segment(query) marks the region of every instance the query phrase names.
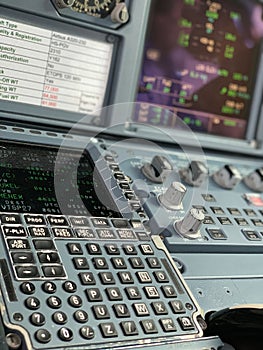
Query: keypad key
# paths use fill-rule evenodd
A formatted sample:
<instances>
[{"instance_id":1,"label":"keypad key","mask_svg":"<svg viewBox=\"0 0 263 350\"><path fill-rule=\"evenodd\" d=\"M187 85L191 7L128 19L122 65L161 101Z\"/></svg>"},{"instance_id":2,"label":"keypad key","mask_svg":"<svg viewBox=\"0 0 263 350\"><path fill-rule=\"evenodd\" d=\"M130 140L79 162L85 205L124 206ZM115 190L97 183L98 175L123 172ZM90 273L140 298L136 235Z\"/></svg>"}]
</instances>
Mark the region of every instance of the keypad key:
<instances>
[{"instance_id":1,"label":"keypad key","mask_svg":"<svg viewBox=\"0 0 263 350\"><path fill-rule=\"evenodd\" d=\"M59 297L55 296L52 296L47 299L47 304L50 308L57 309L61 307L62 303L61 299Z\"/></svg>"},{"instance_id":2,"label":"keypad key","mask_svg":"<svg viewBox=\"0 0 263 350\"><path fill-rule=\"evenodd\" d=\"M80 331L80 335L85 339L90 340L94 338L95 334L94 330L89 326L85 326L81 327Z\"/></svg>"},{"instance_id":3,"label":"keypad key","mask_svg":"<svg viewBox=\"0 0 263 350\"><path fill-rule=\"evenodd\" d=\"M115 244L106 244L105 247L105 249L108 255L119 255L120 253L120 251L117 245Z\"/></svg>"},{"instance_id":4,"label":"keypad key","mask_svg":"<svg viewBox=\"0 0 263 350\"><path fill-rule=\"evenodd\" d=\"M118 275L119 279L122 284L127 284L134 283L134 280L131 273L128 271L124 271L126 272L119 272Z\"/></svg>"},{"instance_id":5,"label":"keypad key","mask_svg":"<svg viewBox=\"0 0 263 350\"><path fill-rule=\"evenodd\" d=\"M132 244L123 244L122 246L123 250L126 255L137 255L138 253L134 245Z\"/></svg>"},{"instance_id":6,"label":"keypad key","mask_svg":"<svg viewBox=\"0 0 263 350\"><path fill-rule=\"evenodd\" d=\"M75 226L82 226L80 227L90 226L89 223L88 219L85 217L72 217L72 216L69 218L72 225Z\"/></svg>"},{"instance_id":7,"label":"keypad key","mask_svg":"<svg viewBox=\"0 0 263 350\"><path fill-rule=\"evenodd\" d=\"M2 227L5 236L10 237L26 237L27 235L25 228L22 226L15 226L8 225Z\"/></svg>"},{"instance_id":8,"label":"keypad key","mask_svg":"<svg viewBox=\"0 0 263 350\"><path fill-rule=\"evenodd\" d=\"M112 301L123 300L123 299L120 289L117 287L114 287L110 288L106 288L106 293L107 295L109 300Z\"/></svg>"},{"instance_id":9,"label":"keypad key","mask_svg":"<svg viewBox=\"0 0 263 350\"><path fill-rule=\"evenodd\" d=\"M28 227L29 232L30 236L35 237L50 237L50 232L48 228L46 227L40 227L30 226L32 227Z\"/></svg>"},{"instance_id":10,"label":"keypad key","mask_svg":"<svg viewBox=\"0 0 263 350\"><path fill-rule=\"evenodd\" d=\"M117 337L118 335L117 331L114 325L114 323L110 322L108 323L101 323L99 326L101 333L104 338L108 338Z\"/></svg>"},{"instance_id":11,"label":"keypad key","mask_svg":"<svg viewBox=\"0 0 263 350\"><path fill-rule=\"evenodd\" d=\"M163 315L168 314L168 311L164 302L160 301L156 302L151 303L151 305L155 314L158 315Z\"/></svg>"},{"instance_id":12,"label":"keypad key","mask_svg":"<svg viewBox=\"0 0 263 350\"><path fill-rule=\"evenodd\" d=\"M38 330L35 334L35 339L40 343L46 344L47 343L51 341L51 333L47 330L45 329L42 329Z\"/></svg>"},{"instance_id":13,"label":"keypad key","mask_svg":"<svg viewBox=\"0 0 263 350\"><path fill-rule=\"evenodd\" d=\"M96 236L92 229L86 228L76 228L75 231L77 237L79 238L83 238L87 239L96 238Z\"/></svg>"},{"instance_id":14,"label":"keypad key","mask_svg":"<svg viewBox=\"0 0 263 350\"><path fill-rule=\"evenodd\" d=\"M24 219L27 225L38 225L42 226L40 225L45 225L46 223L44 217L45 216L39 215L35 215L25 214L24 217Z\"/></svg>"},{"instance_id":15,"label":"keypad key","mask_svg":"<svg viewBox=\"0 0 263 350\"><path fill-rule=\"evenodd\" d=\"M45 316L41 313L36 312L34 313L30 316L30 320L31 324L35 325L36 326L41 326L45 324Z\"/></svg>"},{"instance_id":16,"label":"keypad key","mask_svg":"<svg viewBox=\"0 0 263 350\"><path fill-rule=\"evenodd\" d=\"M83 303L81 297L77 295L73 295L69 297L68 300L68 304L73 307L76 308L77 308L81 307Z\"/></svg>"},{"instance_id":17,"label":"keypad key","mask_svg":"<svg viewBox=\"0 0 263 350\"><path fill-rule=\"evenodd\" d=\"M186 317L180 317L179 316L178 321L182 329L183 330L185 331L190 330L194 330L195 328L195 327L192 321L189 317L185 316Z\"/></svg>"},{"instance_id":18,"label":"keypad key","mask_svg":"<svg viewBox=\"0 0 263 350\"><path fill-rule=\"evenodd\" d=\"M97 288L88 288L90 289L86 289L86 295L89 301L92 302L98 302L103 300L102 296L99 289Z\"/></svg>"},{"instance_id":19,"label":"keypad key","mask_svg":"<svg viewBox=\"0 0 263 350\"><path fill-rule=\"evenodd\" d=\"M94 218L90 220L92 221L92 222L95 227L100 228L110 227L110 224L108 220L103 218Z\"/></svg>"},{"instance_id":20,"label":"keypad key","mask_svg":"<svg viewBox=\"0 0 263 350\"><path fill-rule=\"evenodd\" d=\"M46 253L43 252L39 253L38 254L38 258L40 262L40 263L45 264L60 263L60 259L58 253L54 252L50 252Z\"/></svg>"},{"instance_id":21,"label":"keypad key","mask_svg":"<svg viewBox=\"0 0 263 350\"><path fill-rule=\"evenodd\" d=\"M67 217L61 216L56 216L51 215L47 216L48 223L52 226L68 226L68 222L66 218Z\"/></svg>"},{"instance_id":22,"label":"keypad key","mask_svg":"<svg viewBox=\"0 0 263 350\"><path fill-rule=\"evenodd\" d=\"M144 264L141 258L139 257L132 257L134 258L129 258L129 262L130 262L132 268L135 269L139 269L144 268Z\"/></svg>"},{"instance_id":23,"label":"keypad key","mask_svg":"<svg viewBox=\"0 0 263 350\"><path fill-rule=\"evenodd\" d=\"M77 257L79 258L74 258L72 259L75 269L79 270L88 269L89 267L87 259L84 257Z\"/></svg>"},{"instance_id":24,"label":"keypad key","mask_svg":"<svg viewBox=\"0 0 263 350\"><path fill-rule=\"evenodd\" d=\"M138 300L142 298L142 297L138 288L136 287L127 287L126 286L125 291L129 300Z\"/></svg>"},{"instance_id":25,"label":"keypad key","mask_svg":"<svg viewBox=\"0 0 263 350\"><path fill-rule=\"evenodd\" d=\"M160 283L169 282L169 280L165 272L163 271L156 271L154 272L153 273L153 274L157 282Z\"/></svg>"},{"instance_id":26,"label":"keypad key","mask_svg":"<svg viewBox=\"0 0 263 350\"><path fill-rule=\"evenodd\" d=\"M39 273L39 272L36 266L15 266L16 273L18 278L28 279L31 278L36 278L40 276Z\"/></svg>"},{"instance_id":27,"label":"keypad key","mask_svg":"<svg viewBox=\"0 0 263 350\"><path fill-rule=\"evenodd\" d=\"M169 304L172 310L175 314L180 313L185 313L186 311L181 301L180 300L176 300L174 301L170 301Z\"/></svg>"},{"instance_id":28,"label":"keypad key","mask_svg":"<svg viewBox=\"0 0 263 350\"><path fill-rule=\"evenodd\" d=\"M101 272L100 274L99 272L99 277L101 281L102 284L104 285L115 284L115 280L113 274L110 272Z\"/></svg>"},{"instance_id":29,"label":"keypad key","mask_svg":"<svg viewBox=\"0 0 263 350\"><path fill-rule=\"evenodd\" d=\"M65 282L64 282L62 286L65 291L69 293L73 293L76 292L77 288L77 286L75 282L71 281L67 281Z\"/></svg>"},{"instance_id":30,"label":"keypad key","mask_svg":"<svg viewBox=\"0 0 263 350\"><path fill-rule=\"evenodd\" d=\"M101 255L102 253L101 249L99 244L91 243L90 243L86 244L86 246L87 250L90 255Z\"/></svg>"},{"instance_id":31,"label":"keypad key","mask_svg":"<svg viewBox=\"0 0 263 350\"><path fill-rule=\"evenodd\" d=\"M67 323L67 316L64 312L60 311L56 312L52 315L52 317L53 321L57 324L63 324Z\"/></svg>"},{"instance_id":32,"label":"keypad key","mask_svg":"<svg viewBox=\"0 0 263 350\"><path fill-rule=\"evenodd\" d=\"M67 247L69 254L74 255L79 255L83 253L81 246L79 243L69 243L68 242Z\"/></svg>"},{"instance_id":33,"label":"keypad key","mask_svg":"<svg viewBox=\"0 0 263 350\"><path fill-rule=\"evenodd\" d=\"M99 320L100 319L109 319L110 317L110 315L106 306L106 305L102 304L104 305L96 305L92 306L92 310L95 318Z\"/></svg>"},{"instance_id":34,"label":"keypad key","mask_svg":"<svg viewBox=\"0 0 263 350\"><path fill-rule=\"evenodd\" d=\"M163 318L165 319L160 319L160 323L165 333L166 332L176 332L177 330L176 326L173 320L174 319L168 318Z\"/></svg>"},{"instance_id":35,"label":"keypad key","mask_svg":"<svg viewBox=\"0 0 263 350\"><path fill-rule=\"evenodd\" d=\"M47 282L43 283L42 288L45 293L50 294L54 294L56 292L57 288L55 284L55 283L48 281L50 282Z\"/></svg>"},{"instance_id":36,"label":"keypad key","mask_svg":"<svg viewBox=\"0 0 263 350\"><path fill-rule=\"evenodd\" d=\"M115 239L117 238L115 233L113 233L115 232L109 229L99 229L95 231L97 232L97 234L100 239Z\"/></svg>"},{"instance_id":37,"label":"keypad key","mask_svg":"<svg viewBox=\"0 0 263 350\"><path fill-rule=\"evenodd\" d=\"M135 313L138 317L145 316L146 316L150 315L149 310L146 304L144 303L135 303L133 304L133 308L135 312Z\"/></svg>"},{"instance_id":38,"label":"keypad key","mask_svg":"<svg viewBox=\"0 0 263 350\"><path fill-rule=\"evenodd\" d=\"M55 266L44 266L42 267L43 271L45 277L56 278L65 277L66 275L63 266L57 266L53 265Z\"/></svg>"},{"instance_id":39,"label":"keypad key","mask_svg":"<svg viewBox=\"0 0 263 350\"><path fill-rule=\"evenodd\" d=\"M74 237L74 235L71 229L66 227L54 227L56 228L52 228L52 230L54 237L61 238L70 238Z\"/></svg>"},{"instance_id":40,"label":"keypad key","mask_svg":"<svg viewBox=\"0 0 263 350\"><path fill-rule=\"evenodd\" d=\"M102 258L92 258L92 262L94 267L96 268L94 269L108 269L109 267L105 258L101 257Z\"/></svg>"},{"instance_id":41,"label":"keypad key","mask_svg":"<svg viewBox=\"0 0 263 350\"><path fill-rule=\"evenodd\" d=\"M123 331L124 335L129 336L139 335L138 334L138 330L134 321L124 321L120 323L121 327Z\"/></svg>"},{"instance_id":42,"label":"keypad key","mask_svg":"<svg viewBox=\"0 0 263 350\"><path fill-rule=\"evenodd\" d=\"M88 315L86 311L82 310L77 310L73 315L75 320L79 323L84 323L88 321Z\"/></svg>"},{"instance_id":43,"label":"keypad key","mask_svg":"<svg viewBox=\"0 0 263 350\"><path fill-rule=\"evenodd\" d=\"M158 291L156 287L152 286L148 286L143 288L146 296L148 299L159 298L160 296Z\"/></svg>"},{"instance_id":44,"label":"keypad key","mask_svg":"<svg viewBox=\"0 0 263 350\"><path fill-rule=\"evenodd\" d=\"M73 333L71 329L65 327L61 328L58 332L58 337L63 341L69 341L73 339Z\"/></svg>"},{"instance_id":45,"label":"keypad key","mask_svg":"<svg viewBox=\"0 0 263 350\"><path fill-rule=\"evenodd\" d=\"M20 285L20 289L22 292L23 293L29 295L34 293L36 289L35 285L33 283L29 282L25 282Z\"/></svg>"},{"instance_id":46,"label":"keypad key","mask_svg":"<svg viewBox=\"0 0 263 350\"><path fill-rule=\"evenodd\" d=\"M34 258L32 253L30 252L18 252L14 253L11 253L11 256L14 263L21 264L27 264L34 263Z\"/></svg>"},{"instance_id":47,"label":"keypad key","mask_svg":"<svg viewBox=\"0 0 263 350\"><path fill-rule=\"evenodd\" d=\"M142 254L147 255L153 255L154 253L153 249L150 244L142 244L140 245L140 249L142 253Z\"/></svg>"},{"instance_id":48,"label":"keypad key","mask_svg":"<svg viewBox=\"0 0 263 350\"><path fill-rule=\"evenodd\" d=\"M30 248L30 247L29 243L27 239L8 239L7 242L9 249L18 250L29 250Z\"/></svg>"},{"instance_id":49,"label":"keypad key","mask_svg":"<svg viewBox=\"0 0 263 350\"><path fill-rule=\"evenodd\" d=\"M124 259L125 258L119 257L115 257L117 258L111 258L112 266L113 264L114 269L126 269L127 267L126 263Z\"/></svg>"},{"instance_id":50,"label":"keypad key","mask_svg":"<svg viewBox=\"0 0 263 350\"><path fill-rule=\"evenodd\" d=\"M158 258L154 257L150 257L146 258L146 261L149 267L153 269L156 268L160 268L161 266L160 262L159 262Z\"/></svg>"},{"instance_id":51,"label":"keypad key","mask_svg":"<svg viewBox=\"0 0 263 350\"><path fill-rule=\"evenodd\" d=\"M114 304L113 307L114 312L116 316L116 317L121 318L130 317L130 313L126 304Z\"/></svg>"},{"instance_id":52,"label":"keypad key","mask_svg":"<svg viewBox=\"0 0 263 350\"><path fill-rule=\"evenodd\" d=\"M0 214L0 220L2 224L21 224L21 219L19 214Z\"/></svg>"},{"instance_id":53,"label":"keypad key","mask_svg":"<svg viewBox=\"0 0 263 350\"><path fill-rule=\"evenodd\" d=\"M158 331L154 322L154 320L150 319L146 319L148 320L144 320L140 322L140 323L145 334L153 334L158 333Z\"/></svg>"},{"instance_id":54,"label":"keypad key","mask_svg":"<svg viewBox=\"0 0 263 350\"><path fill-rule=\"evenodd\" d=\"M96 281L92 272L86 272L84 273L80 273L79 276L80 280L82 285L95 285L96 283Z\"/></svg>"},{"instance_id":55,"label":"keypad key","mask_svg":"<svg viewBox=\"0 0 263 350\"><path fill-rule=\"evenodd\" d=\"M40 302L38 298L34 297L30 297L25 300L25 305L28 309L33 310L37 310L40 306Z\"/></svg>"},{"instance_id":56,"label":"keypad key","mask_svg":"<svg viewBox=\"0 0 263 350\"><path fill-rule=\"evenodd\" d=\"M40 240L34 239L33 242L34 245L37 250L55 250L55 247L54 242L50 239L42 239Z\"/></svg>"},{"instance_id":57,"label":"keypad key","mask_svg":"<svg viewBox=\"0 0 263 350\"><path fill-rule=\"evenodd\" d=\"M138 279L140 283L151 283L152 281L151 277L147 271L140 271L136 273Z\"/></svg>"},{"instance_id":58,"label":"keypad key","mask_svg":"<svg viewBox=\"0 0 263 350\"><path fill-rule=\"evenodd\" d=\"M174 285L165 285L161 287L161 289L163 293L166 298L172 298L177 297L177 294L174 287L172 286Z\"/></svg>"}]
</instances>

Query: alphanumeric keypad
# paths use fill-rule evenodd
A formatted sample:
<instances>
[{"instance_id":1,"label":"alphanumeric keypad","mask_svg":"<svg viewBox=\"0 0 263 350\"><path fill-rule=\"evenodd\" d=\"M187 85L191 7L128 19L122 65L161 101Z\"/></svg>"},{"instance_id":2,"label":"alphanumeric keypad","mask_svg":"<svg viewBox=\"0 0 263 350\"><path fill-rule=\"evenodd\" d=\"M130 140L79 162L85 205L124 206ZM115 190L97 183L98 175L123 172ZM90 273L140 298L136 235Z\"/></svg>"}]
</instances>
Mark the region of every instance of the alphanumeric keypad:
<instances>
[{"instance_id":1,"label":"alphanumeric keypad","mask_svg":"<svg viewBox=\"0 0 263 350\"><path fill-rule=\"evenodd\" d=\"M139 220L92 218L57 215L21 214L0 215L1 222L2 238L6 245L6 256L2 258L9 264L10 274L14 276L13 280L15 295L12 296L13 303L6 299L7 311L12 322L18 327L24 327L24 332L28 332L29 347L38 350L50 348L83 347L109 348L115 343L137 345L145 338L151 337L156 342L163 338L179 339L186 335L195 338L202 335L195 321L200 312L173 265L173 260L168 256L159 237L150 237ZM15 317L19 309L23 319ZM9 294L9 285L3 295L4 297Z\"/></svg>"}]
</instances>

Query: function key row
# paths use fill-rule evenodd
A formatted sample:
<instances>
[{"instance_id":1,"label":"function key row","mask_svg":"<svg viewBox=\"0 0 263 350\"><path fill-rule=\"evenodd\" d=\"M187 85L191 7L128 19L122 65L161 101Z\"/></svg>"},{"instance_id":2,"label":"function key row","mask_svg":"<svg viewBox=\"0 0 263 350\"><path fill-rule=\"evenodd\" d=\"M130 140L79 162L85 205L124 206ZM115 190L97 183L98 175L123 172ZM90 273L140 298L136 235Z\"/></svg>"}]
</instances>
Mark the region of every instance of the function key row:
<instances>
[{"instance_id":1,"label":"function key row","mask_svg":"<svg viewBox=\"0 0 263 350\"><path fill-rule=\"evenodd\" d=\"M144 226L140 220L127 220L123 218L118 218L110 220L106 218L88 218L84 216L75 216L53 215L22 214L22 215L15 213L0 213L0 221L2 225L20 225L24 223L27 225L38 226L43 226L47 225L52 226L59 226L66 227L70 226L77 227L88 227L92 226L96 228L131 228L137 230L143 230Z\"/></svg>"}]
</instances>

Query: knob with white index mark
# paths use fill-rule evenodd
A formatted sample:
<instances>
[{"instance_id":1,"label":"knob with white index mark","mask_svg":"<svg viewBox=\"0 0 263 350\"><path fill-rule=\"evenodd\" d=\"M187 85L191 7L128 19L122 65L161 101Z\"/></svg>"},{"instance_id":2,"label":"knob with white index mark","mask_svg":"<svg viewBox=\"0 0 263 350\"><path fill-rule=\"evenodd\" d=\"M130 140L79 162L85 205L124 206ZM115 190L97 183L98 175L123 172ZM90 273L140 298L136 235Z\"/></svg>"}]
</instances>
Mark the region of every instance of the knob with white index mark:
<instances>
[{"instance_id":1,"label":"knob with white index mark","mask_svg":"<svg viewBox=\"0 0 263 350\"><path fill-rule=\"evenodd\" d=\"M240 182L242 178L240 173L239 172L234 166L230 165L226 165L220 169L215 173L214 172L213 178L216 183L223 188L228 189L232 189Z\"/></svg>"},{"instance_id":2,"label":"knob with white index mark","mask_svg":"<svg viewBox=\"0 0 263 350\"><path fill-rule=\"evenodd\" d=\"M190 239L197 239L201 237L200 230L200 228L205 217L205 216L202 210L195 208L191 208L190 210L183 219L175 223L175 228L178 233L184 237Z\"/></svg>"},{"instance_id":3,"label":"knob with white index mark","mask_svg":"<svg viewBox=\"0 0 263 350\"><path fill-rule=\"evenodd\" d=\"M188 184L192 186L198 187L202 185L208 178L209 174L208 168L206 166L203 162L194 160L189 165L189 166L180 170L180 174L183 180Z\"/></svg>"},{"instance_id":4,"label":"knob with white index mark","mask_svg":"<svg viewBox=\"0 0 263 350\"><path fill-rule=\"evenodd\" d=\"M157 155L155 156L154 156L151 162L152 163L146 163L142 166L141 170L145 177L146 177L151 181L157 183L163 183L166 179L171 173L173 169L172 165L171 164L166 157L158 155Z\"/></svg>"},{"instance_id":5,"label":"knob with white index mark","mask_svg":"<svg viewBox=\"0 0 263 350\"><path fill-rule=\"evenodd\" d=\"M259 168L247 175L244 179L244 183L252 190L258 192L263 192L263 167L262 167L260 168Z\"/></svg>"},{"instance_id":6,"label":"knob with white index mark","mask_svg":"<svg viewBox=\"0 0 263 350\"><path fill-rule=\"evenodd\" d=\"M182 200L186 192L186 188L182 183L178 182L173 182L166 191L165 193L161 194L158 198L160 203L166 208L170 210L178 210L182 209Z\"/></svg>"}]
</instances>

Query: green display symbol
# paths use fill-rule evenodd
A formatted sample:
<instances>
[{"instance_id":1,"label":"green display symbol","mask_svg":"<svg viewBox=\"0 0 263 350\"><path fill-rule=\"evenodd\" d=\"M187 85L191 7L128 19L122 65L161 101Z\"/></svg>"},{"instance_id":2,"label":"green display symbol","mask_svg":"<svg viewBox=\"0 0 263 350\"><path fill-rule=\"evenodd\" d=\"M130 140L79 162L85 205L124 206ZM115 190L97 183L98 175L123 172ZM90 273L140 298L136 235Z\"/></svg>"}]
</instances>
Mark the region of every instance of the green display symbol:
<instances>
[{"instance_id":1,"label":"green display symbol","mask_svg":"<svg viewBox=\"0 0 263 350\"><path fill-rule=\"evenodd\" d=\"M227 87L223 87L220 92L221 95L225 95L228 91Z\"/></svg>"}]
</instances>

